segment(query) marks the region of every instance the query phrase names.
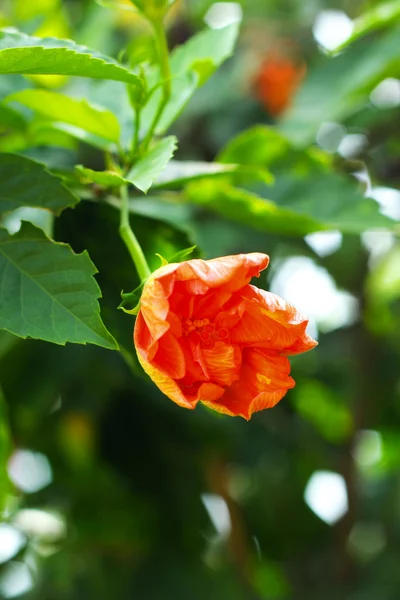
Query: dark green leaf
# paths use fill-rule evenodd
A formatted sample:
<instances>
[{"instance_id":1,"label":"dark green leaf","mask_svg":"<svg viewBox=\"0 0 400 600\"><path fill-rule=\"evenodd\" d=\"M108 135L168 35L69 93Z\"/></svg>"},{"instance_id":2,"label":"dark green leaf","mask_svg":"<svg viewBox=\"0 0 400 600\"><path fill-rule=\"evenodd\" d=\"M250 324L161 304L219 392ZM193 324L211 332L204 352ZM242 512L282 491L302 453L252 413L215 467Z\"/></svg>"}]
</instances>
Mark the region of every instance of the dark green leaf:
<instances>
[{"instance_id":1,"label":"dark green leaf","mask_svg":"<svg viewBox=\"0 0 400 600\"><path fill-rule=\"evenodd\" d=\"M65 208L74 206L79 200L71 191L64 187L60 179L49 172L45 166L32 160L18 155L2 153L0 157L0 179L1 183L0 194L0 212L5 212L27 206L47 209L58 215Z\"/></svg>"},{"instance_id":2,"label":"dark green leaf","mask_svg":"<svg viewBox=\"0 0 400 600\"><path fill-rule=\"evenodd\" d=\"M8 130L24 130L27 124L27 122L21 114L15 110L9 107L2 103L0 106L0 134Z\"/></svg>"},{"instance_id":3,"label":"dark green leaf","mask_svg":"<svg viewBox=\"0 0 400 600\"><path fill-rule=\"evenodd\" d=\"M329 228L320 225L312 216L300 215L293 210L279 207L272 202L264 199L253 193L228 185L209 180L191 184L187 187L186 192L189 200L211 210L213 210L226 217L260 230L295 235L304 235L310 232Z\"/></svg>"},{"instance_id":4,"label":"dark green leaf","mask_svg":"<svg viewBox=\"0 0 400 600\"><path fill-rule=\"evenodd\" d=\"M7 492L10 491L10 482L7 473L7 463L11 453L11 441L9 429L7 409L5 399L2 390L0 386L0 511L3 513L6 504Z\"/></svg>"},{"instance_id":5,"label":"dark green leaf","mask_svg":"<svg viewBox=\"0 0 400 600\"><path fill-rule=\"evenodd\" d=\"M117 343L104 326L100 318L98 301L100 290L93 276L96 270L87 253L75 254L67 244L58 244L48 239L41 230L28 223L24 223L19 233L11 236L4 230L0 229L0 287L3 291L0 298L0 328L24 338L29 337L44 340L63 345L67 342L82 344L92 343L110 349L117 349Z\"/></svg>"},{"instance_id":6,"label":"dark green leaf","mask_svg":"<svg viewBox=\"0 0 400 600\"><path fill-rule=\"evenodd\" d=\"M270 189L270 195L277 203L265 199L253 193L225 184L213 181L206 181L190 184L186 190L189 200L216 211L224 216L260 230L293 235L305 235L312 232L332 229L355 235L369 228L384 227L393 228L395 222L379 212L379 205L372 199L364 198L353 183L342 177L333 174L329 175L318 174L313 178L290 178L277 180L277 185Z\"/></svg>"}]
</instances>

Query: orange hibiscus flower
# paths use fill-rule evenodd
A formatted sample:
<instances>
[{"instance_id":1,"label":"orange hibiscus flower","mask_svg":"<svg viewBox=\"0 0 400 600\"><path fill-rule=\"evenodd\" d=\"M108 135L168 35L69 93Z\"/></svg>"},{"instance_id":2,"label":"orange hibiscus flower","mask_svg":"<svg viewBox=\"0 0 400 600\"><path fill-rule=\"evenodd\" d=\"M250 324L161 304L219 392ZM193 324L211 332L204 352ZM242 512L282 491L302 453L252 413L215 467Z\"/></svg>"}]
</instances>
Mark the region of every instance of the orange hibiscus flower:
<instances>
[{"instance_id":1,"label":"orange hibiscus flower","mask_svg":"<svg viewBox=\"0 0 400 600\"><path fill-rule=\"evenodd\" d=\"M306 332L307 320L292 306L276 295L259 289L249 284L250 280L268 266L269 256L259 253L250 253L205 260L196 259L164 266L154 272L144 286L139 313L135 324L134 339L140 363L146 372L165 395L182 407L193 409L199 401L220 412L249 419L254 412L273 407L296 382L289 376L290 364L286 356L306 352L317 344Z\"/></svg>"},{"instance_id":2,"label":"orange hibiscus flower","mask_svg":"<svg viewBox=\"0 0 400 600\"><path fill-rule=\"evenodd\" d=\"M255 89L258 97L273 117L278 117L288 108L295 93L305 74L305 68L304 64L297 65L293 61L286 57L272 54L269 58L265 60L262 64L255 80Z\"/></svg>"}]
</instances>

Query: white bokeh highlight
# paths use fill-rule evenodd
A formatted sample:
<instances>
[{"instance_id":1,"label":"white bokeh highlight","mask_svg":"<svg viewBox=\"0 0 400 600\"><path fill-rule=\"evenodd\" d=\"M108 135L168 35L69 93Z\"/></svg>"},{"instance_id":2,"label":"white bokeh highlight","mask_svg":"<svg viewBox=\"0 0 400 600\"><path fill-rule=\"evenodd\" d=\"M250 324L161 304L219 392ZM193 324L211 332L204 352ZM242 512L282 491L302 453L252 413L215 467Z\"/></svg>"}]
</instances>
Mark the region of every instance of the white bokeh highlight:
<instances>
[{"instance_id":1,"label":"white bokeh highlight","mask_svg":"<svg viewBox=\"0 0 400 600\"><path fill-rule=\"evenodd\" d=\"M316 471L310 478L305 489L304 496L304 500L311 510L322 520L328 524L332 525L342 518L348 510L348 499L347 490L344 478L340 474L329 471Z\"/></svg>"},{"instance_id":2,"label":"white bokeh highlight","mask_svg":"<svg viewBox=\"0 0 400 600\"><path fill-rule=\"evenodd\" d=\"M8 474L10 479L17 488L26 493L33 493L42 489L51 483L52 479L52 472L50 464L46 456L41 453L23 449L14 452L8 463Z\"/></svg>"},{"instance_id":3,"label":"white bokeh highlight","mask_svg":"<svg viewBox=\"0 0 400 600\"><path fill-rule=\"evenodd\" d=\"M26 539L22 532L13 526L6 523L0 523L0 564L6 562L15 556L21 549L26 543Z\"/></svg>"},{"instance_id":4,"label":"white bokeh highlight","mask_svg":"<svg viewBox=\"0 0 400 600\"><path fill-rule=\"evenodd\" d=\"M370 102L376 107L380 109L385 109L394 108L400 105L400 80L393 78L386 78L374 88L370 95Z\"/></svg>"},{"instance_id":5,"label":"white bokeh highlight","mask_svg":"<svg viewBox=\"0 0 400 600\"><path fill-rule=\"evenodd\" d=\"M346 135L346 130L344 126L339 123L333 122L324 122L320 126L316 135L316 141L320 147L326 151L331 153L335 152L338 148L342 140Z\"/></svg>"},{"instance_id":6,"label":"white bokeh highlight","mask_svg":"<svg viewBox=\"0 0 400 600\"><path fill-rule=\"evenodd\" d=\"M357 319L359 314L358 301L351 293L342 290L338 290L332 277L325 268L316 265L309 257L295 256L284 260L276 266L270 287L271 291L282 297L287 301L295 306L310 319L311 327L313 323L322 331L327 332L335 329L353 324ZM310 329L310 334L314 336L314 330Z\"/></svg>"},{"instance_id":7,"label":"white bokeh highlight","mask_svg":"<svg viewBox=\"0 0 400 600\"><path fill-rule=\"evenodd\" d=\"M396 220L400 220L400 191L396 189L387 187L380 186L373 187L368 194L368 196L374 199L379 203L380 207L380 212L386 216Z\"/></svg>"},{"instance_id":8,"label":"white bokeh highlight","mask_svg":"<svg viewBox=\"0 0 400 600\"><path fill-rule=\"evenodd\" d=\"M217 29L225 27L231 24L242 20L243 12L240 4L236 2L217 2L212 4L206 13L204 19L205 22L210 28Z\"/></svg>"},{"instance_id":9,"label":"white bokeh highlight","mask_svg":"<svg viewBox=\"0 0 400 600\"><path fill-rule=\"evenodd\" d=\"M5 568L0 579L0 593L6 598L14 598L26 593L31 590L34 584L32 575L27 565L22 562L10 562Z\"/></svg>"},{"instance_id":10,"label":"white bokeh highlight","mask_svg":"<svg viewBox=\"0 0 400 600\"><path fill-rule=\"evenodd\" d=\"M37 509L21 509L15 516L13 522L16 525L29 536L49 542L55 542L65 537L66 533L66 525L65 518L58 513Z\"/></svg>"},{"instance_id":11,"label":"white bokeh highlight","mask_svg":"<svg viewBox=\"0 0 400 600\"><path fill-rule=\"evenodd\" d=\"M365 134L357 133L349 134L343 137L338 146L337 150L339 154L345 158L352 158L357 156L364 151L368 144L368 139Z\"/></svg>"},{"instance_id":12,"label":"white bokeh highlight","mask_svg":"<svg viewBox=\"0 0 400 600\"><path fill-rule=\"evenodd\" d=\"M382 460L383 453L382 444L382 436L378 431L372 430L360 430L357 435L352 455L361 469L367 469L376 465Z\"/></svg>"},{"instance_id":13,"label":"white bokeh highlight","mask_svg":"<svg viewBox=\"0 0 400 600\"><path fill-rule=\"evenodd\" d=\"M328 256L336 252L340 248L342 244L343 236L340 231L333 230L331 231L327 231L315 232L307 235L305 238L306 243L313 249L315 253L322 257Z\"/></svg>"},{"instance_id":14,"label":"white bokeh highlight","mask_svg":"<svg viewBox=\"0 0 400 600\"><path fill-rule=\"evenodd\" d=\"M351 35L353 31L353 22L343 11L337 10L325 10L320 12L314 22L313 29L313 35L318 44L325 50L332 51L346 41Z\"/></svg>"},{"instance_id":15,"label":"white bokeh highlight","mask_svg":"<svg viewBox=\"0 0 400 600\"><path fill-rule=\"evenodd\" d=\"M228 507L224 499L220 496L216 494L205 493L201 495L202 501L213 524L217 532L220 537L226 539L229 535L231 531L231 521Z\"/></svg>"}]
</instances>

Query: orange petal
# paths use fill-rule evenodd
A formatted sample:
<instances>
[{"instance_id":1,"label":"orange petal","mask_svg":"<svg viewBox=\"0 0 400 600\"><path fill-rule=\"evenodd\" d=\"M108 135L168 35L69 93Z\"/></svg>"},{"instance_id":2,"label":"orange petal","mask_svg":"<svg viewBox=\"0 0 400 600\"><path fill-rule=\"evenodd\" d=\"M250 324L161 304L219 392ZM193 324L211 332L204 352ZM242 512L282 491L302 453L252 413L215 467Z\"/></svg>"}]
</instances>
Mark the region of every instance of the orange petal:
<instances>
[{"instance_id":1,"label":"orange petal","mask_svg":"<svg viewBox=\"0 0 400 600\"><path fill-rule=\"evenodd\" d=\"M218 341L213 348L207 349L197 346L194 355L194 359L200 363L207 378L218 385L223 386L227 386L231 385L233 381L237 380L239 377L241 362L241 353L238 347L237 347Z\"/></svg>"},{"instance_id":2,"label":"orange petal","mask_svg":"<svg viewBox=\"0 0 400 600\"><path fill-rule=\"evenodd\" d=\"M169 331L165 335L158 340L158 347L154 357L151 361L152 366L159 370L173 379L180 379L184 377L186 370L184 354L179 342Z\"/></svg>"},{"instance_id":3,"label":"orange petal","mask_svg":"<svg viewBox=\"0 0 400 600\"><path fill-rule=\"evenodd\" d=\"M194 392L183 391L179 384L179 380L176 381L149 363L143 356L138 348L137 353L139 361L144 370L160 390L168 397L177 404L182 407L190 409L194 409L200 400L215 402L224 394L224 388L218 386L212 383L202 383L196 386L191 386Z\"/></svg>"},{"instance_id":4,"label":"orange petal","mask_svg":"<svg viewBox=\"0 0 400 600\"><path fill-rule=\"evenodd\" d=\"M180 406L185 408L194 409L197 403L197 399L189 400L182 392L176 381L150 364L145 358L139 348L137 348L137 356L142 367L159 389L168 397Z\"/></svg>"},{"instance_id":5,"label":"orange petal","mask_svg":"<svg viewBox=\"0 0 400 600\"><path fill-rule=\"evenodd\" d=\"M260 271L267 267L269 260L267 255L259 253L251 253L249 254L241 254L217 258L205 261L198 259L184 262L180 264L176 272L176 281L187 281L187 288L189 293L198 294L203 294L209 288L214 288L222 286L226 287L226 290L231 292L241 288L249 282L251 278L259 275Z\"/></svg>"},{"instance_id":6,"label":"orange petal","mask_svg":"<svg viewBox=\"0 0 400 600\"><path fill-rule=\"evenodd\" d=\"M310 350L316 346L317 342L306 333L308 321L297 309L273 293L264 291L249 285L241 292L243 300L244 312L239 322L230 332L232 343L257 346L277 350L288 355L300 353Z\"/></svg>"},{"instance_id":7,"label":"orange petal","mask_svg":"<svg viewBox=\"0 0 400 600\"><path fill-rule=\"evenodd\" d=\"M169 328L169 324L167 321L167 317L169 310L169 305L168 298L165 292L165 288L158 278L151 276L144 287L140 303L140 311L151 333L153 339L157 340L164 335Z\"/></svg>"},{"instance_id":8,"label":"orange petal","mask_svg":"<svg viewBox=\"0 0 400 600\"><path fill-rule=\"evenodd\" d=\"M145 321L141 312L140 311L136 319L134 330L134 343L137 349L140 349L142 353L146 360L152 360L158 348L158 342L153 339L150 330L147 325L146 321Z\"/></svg>"},{"instance_id":9,"label":"orange petal","mask_svg":"<svg viewBox=\"0 0 400 600\"><path fill-rule=\"evenodd\" d=\"M204 295L210 288L225 287L225 294L239 289L247 284L252 277L259 275L260 271L267 267L269 260L267 255L259 253L249 253L223 257L206 261L198 259L166 265L156 270L144 285L141 301L140 311L151 333L153 340L157 340L167 332L170 326L167 320L167 316L170 309L170 298L174 291L177 295L177 300L171 299L174 304L174 309L177 310L176 305L180 303L186 314L191 314L193 307L193 302L191 296Z\"/></svg>"},{"instance_id":10,"label":"orange petal","mask_svg":"<svg viewBox=\"0 0 400 600\"><path fill-rule=\"evenodd\" d=\"M290 364L287 358L263 349L253 348L245 348L243 352L240 379L232 384L226 391L222 398L216 402L206 404L210 407L225 414L241 416L248 420L254 412L275 406L290 388L294 387L295 381L289 376L290 370Z\"/></svg>"}]
</instances>

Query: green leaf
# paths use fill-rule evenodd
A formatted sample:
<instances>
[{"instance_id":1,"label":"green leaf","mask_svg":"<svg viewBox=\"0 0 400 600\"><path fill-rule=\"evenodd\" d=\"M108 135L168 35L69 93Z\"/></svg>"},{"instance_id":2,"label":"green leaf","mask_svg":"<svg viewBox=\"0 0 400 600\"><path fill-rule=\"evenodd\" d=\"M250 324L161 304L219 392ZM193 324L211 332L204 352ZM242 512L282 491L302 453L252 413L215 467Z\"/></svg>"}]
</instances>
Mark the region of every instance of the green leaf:
<instances>
[{"instance_id":1,"label":"green leaf","mask_svg":"<svg viewBox=\"0 0 400 600\"><path fill-rule=\"evenodd\" d=\"M2 291L0 298L0 328L24 338L29 337L64 345L67 341L82 344L92 343L110 349L118 349L117 343L104 326L100 318L98 300L101 294L93 275L97 272L87 253L75 254L68 245L55 243L47 238L41 230L28 223L24 223L19 233L11 236L4 230L0 229L0 287Z\"/></svg>"},{"instance_id":2,"label":"green leaf","mask_svg":"<svg viewBox=\"0 0 400 600\"><path fill-rule=\"evenodd\" d=\"M116 172L107 170L105 171L95 171L91 169L85 167L81 165L77 165L75 168L78 173L82 179L85 183L89 182L94 183L106 187L114 187L122 185L129 182Z\"/></svg>"},{"instance_id":3,"label":"green leaf","mask_svg":"<svg viewBox=\"0 0 400 600\"><path fill-rule=\"evenodd\" d=\"M83 46L78 45L71 41L54 38L38 38L29 36L14 30L1 30L0 35L0 74L16 73L23 74L47 74L80 76L101 79L109 79L129 83L140 97L142 92L142 84L140 79L130 70L124 67L111 58Z\"/></svg>"},{"instance_id":4,"label":"green leaf","mask_svg":"<svg viewBox=\"0 0 400 600\"><path fill-rule=\"evenodd\" d=\"M177 118L191 98L199 85L199 75L194 71L190 71L175 77L171 81L171 93L170 98L164 109L155 131L156 135L162 135ZM143 123L140 134L144 137L157 112L162 100L162 90L158 87L153 93L141 113L141 123Z\"/></svg>"},{"instance_id":5,"label":"green leaf","mask_svg":"<svg viewBox=\"0 0 400 600\"><path fill-rule=\"evenodd\" d=\"M118 121L114 114L102 107L88 102L84 99L80 99L72 98L60 93L46 90L35 89L33 90L28 89L9 95L6 102L15 101L52 120L63 122L79 128L90 133L103 138L112 142L118 143L120 135L120 130Z\"/></svg>"},{"instance_id":6,"label":"green leaf","mask_svg":"<svg viewBox=\"0 0 400 600\"><path fill-rule=\"evenodd\" d=\"M0 510L2 514L7 500L7 493L10 487L10 482L7 473L7 463L11 453L11 441L8 420L7 407L1 386L0 388Z\"/></svg>"},{"instance_id":7,"label":"green leaf","mask_svg":"<svg viewBox=\"0 0 400 600\"><path fill-rule=\"evenodd\" d=\"M353 22L353 30L351 35L344 42L334 49L334 53L339 52L359 38L371 32L397 22L400 15L400 4L399 0L393 0L389 2L381 2L374 6L369 10L364 13Z\"/></svg>"},{"instance_id":8,"label":"green leaf","mask_svg":"<svg viewBox=\"0 0 400 600\"><path fill-rule=\"evenodd\" d=\"M270 190L277 203L267 200L256 194L223 183L212 181L205 181L190 184L186 191L189 200L217 212L226 217L257 229L277 233L302 236L317 231L340 229L344 233L357 234L369 228L385 227L392 228L395 222L380 213L378 204L372 199L364 198L351 181L333 174L316 176L312 178L289 178Z\"/></svg>"},{"instance_id":9,"label":"green leaf","mask_svg":"<svg viewBox=\"0 0 400 600\"><path fill-rule=\"evenodd\" d=\"M27 127L27 122L24 118L20 113L5 105L2 102L0 105L0 132L2 133L8 130L15 129L19 130L23 130Z\"/></svg>"},{"instance_id":10,"label":"green leaf","mask_svg":"<svg viewBox=\"0 0 400 600\"><path fill-rule=\"evenodd\" d=\"M119 304L118 309L121 310L127 314L137 315L140 309L140 301L145 281L142 281L132 292L124 293L122 290L121 294L122 302ZM166 260L164 264L169 264Z\"/></svg>"},{"instance_id":11,"label":"green leaf","mask_svg":"<svg viewBox=\"0 0 400 600\"><path fill-rule=\"evenodd\" d=\"M397 26L375 41L361 40L339 55L332 58L325 58L313 69L309 71L308 75L281 123L280 128L283 134L287 136L292 143L301 146L306 146L313 142L321 124L327 121L341 121L356 113L368 102L369 95L379 82L386 77L396 77L400 75L400 67L399 46L400 30Z\"/></svg>"},{"instance_id":12,"label":"green leaf","mask_svg":"<svg viewBox=\"0 0 400 600\"><path fill-rule=\"evenodd\" d=\"M177 140L175 136L169 136L155 143L151 149L140 158L129 172L126 177L128 181L134 184L137 188L146 193L154 181L166 167L169 161L172 157L177 146Z\"/></svg>"},{"instance_id":13,"label":"green leaf","mask_svg":"<svg viewBox=\"0 0 400 600\"><path fill-rule=\"evenodd\" d=\"M175 188L199 179L215 177L215 178L228 177L231 179L242 178L252 180L258 180L270 185L273 180L273 176L265 169L253 165L243 166L239 164L223 164L215 162L187 161L183 161L171 160L165 169L154 183L153 188Z\"/></svg>"},{"instance_id":14,"label":"green leaf","mask_svg":"<svg viewBox=\"0 0 400 600\"><path fill-rule=\"evenodd\" d=\"M279 130L267 126L257 125L246 130L233 138L219 154L216 160L222 163L237 163L243 165L257 165L264 166L269 165L286 154L290 148L290 143L282 134Z\"/></svg>"},{"instance_id":15,"label":"green leaf","mask_svg":"<svg viewBox=\"0 0 400 600\"><path fill-rule=\"evenodd\" d=\"M30 207L43 208L51 211L57 215L65 208L75 206L80 199L64 186L59 178L49 172L44 165L27 158L15 154L0 153L0 213L10 211L20 207Z\"/></svg>"},{"instance_id":16,"label":"green leaf","mask_svg":"<svg viewBox=\"0 0 400 600\"><path fill-rule=\"evenodd\" d=\"M200 68L200 71L205 75L198 84L202 85L205 81L207 77L211 75L212 71L217 69L224 61L232 55L238 35L240 23L236 22L222 28L216 29L208 28L198 33L173 51L171 57L171 70L173 77L196 68L196 63L201 63L205 61L214 66L213 70Z\"/></svg>"},{"instance_id":17,"label":"green leaf","mask_svg":"<svg viewBox=\"0 0 400 600\"><path fill-rule=\"evenodd\" d=\"M266 200L255 194L242 189L236 188L230 185L209 180L191 184L186 189L187 196L190 201L216 212L229 219L245 224L258 230L263 230L278 233L293 235L304 235L322 229L327 229L310 216L300 215L294 211L279 207L271 201Z\"/></svg>"},{"instance_id":18,"label":"green leaf","mask_svg":"<svg viewBox=\"0 0 400 600\"><path fill-rule=\"evenodd\" d=\"M175 136L169 136L155 143L152 148L143 155L135 164L125 177L115 171L95 171L79 165L76 168L83 180L93 182L106 187L113 187L131 183L146 194L152 184L166 167L176 148L177 142Z\"/></svg>"},{"instance_id":19,"label":"green leaf","mask_svg":"<svg viewBox=\"0 0 400 600\"><path fill-rule=\"evenodd\" d=\"M193 257L193 253L197 250L197 244L192 246L184 249L180 251L171 257L169 262L172 263L176 263L183 262L190 259L190 257Z\"/></svg>"},{"instance_id":20,"label":"green leaf","mask_svg":"<svg viewBox=\"0 0 400 600\"><path fill-rule=\"evenodd\" d=\"M219 29L206 29L195 35L187 42L176 48L171 54L170 66L171 70L171 95L156 129L157 135L162 135L171 125L186 105L194 93L233 52L238 34L239 23L234 23ZM158 88L154 91L142 112L142 122L141 135L144 136L157 111L162 99L162 90ZM148 85L151 89L160 83L160 74L158 68L152 68L148 76Z\"/></svg>"},{"instance_id":21,"label":"green leaf","mask_svg":"<svg viewBox=\"0 0 400 600\"><path fill-rule=\"evenodd\" d=\"M321 225L321 229L338 229L347 234L359 234L367 229L386 228L392 229L396 226L396 222L380 213L379 204L374 200L364 196L355 180L332 172L323 172L313 169L303 173L290 174L282 173L277 174L276 184L268 190L269 198L274 201L282 208L295 211L300 215L307 215L313 218Z\"/></svg>"}]
</instances>

